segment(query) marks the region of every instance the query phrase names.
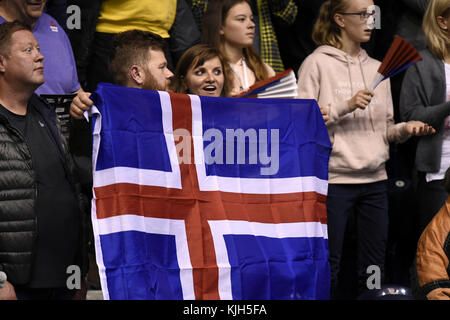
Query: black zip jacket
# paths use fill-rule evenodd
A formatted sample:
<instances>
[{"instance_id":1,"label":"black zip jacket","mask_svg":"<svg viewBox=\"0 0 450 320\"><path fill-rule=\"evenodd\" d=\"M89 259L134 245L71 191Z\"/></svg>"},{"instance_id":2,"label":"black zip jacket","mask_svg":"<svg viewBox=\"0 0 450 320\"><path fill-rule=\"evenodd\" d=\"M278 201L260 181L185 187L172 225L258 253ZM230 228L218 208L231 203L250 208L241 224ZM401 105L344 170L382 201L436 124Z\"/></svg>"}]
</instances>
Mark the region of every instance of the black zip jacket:
<instances>
[{"instance_id":1,"label":"black zip jacket","mask_svg":"<svg viewBox=\"0 0 450 320\"><path fill-rule=\"evenodd\" d=\"M22 135L16 129L12 127L4 116L0 115L0 271L4 271L8 277L8 281L15 285L26 285L30 280L35 240L37 236L37 220L34 208L37 191L31 153ZM66 143L60 132L55 111L36 95L32 95L30 102L41 115L46 123L63 159L66 176L78 198L81 213L80 243L76 263L81 267L83 276L87 271L86 227L88 216L88 205L87 200L80 192L75 173L76 169Z\"/></svg>"}]
</instances>

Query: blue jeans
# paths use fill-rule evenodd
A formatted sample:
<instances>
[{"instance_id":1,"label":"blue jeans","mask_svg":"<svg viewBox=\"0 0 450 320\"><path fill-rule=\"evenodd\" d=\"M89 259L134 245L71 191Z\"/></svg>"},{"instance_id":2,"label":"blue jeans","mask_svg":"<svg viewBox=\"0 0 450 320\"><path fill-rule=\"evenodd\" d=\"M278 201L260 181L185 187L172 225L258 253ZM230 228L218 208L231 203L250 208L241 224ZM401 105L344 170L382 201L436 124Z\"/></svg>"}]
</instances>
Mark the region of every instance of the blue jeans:
<instances>
[{"instance_id":1,"label":"blue jeans","mask_svg":"<svg viewBox=\"0 0 450 320\"><path fill-rule=\"evenodd\" d=\"M358 284L359 294L368 288L366 284L368 276L373 274L367 274L367 267L374 265L379 266L381 273L381 283L383 282L384 272L385 253L387 244L389 216L388 215L388 204L387 185L385 180L379 182L364 184L329 184L327 200L328 229L331 278L331 297L335 299L338 283L338 279L343 246L344 238L348 217L354 210L356 219L357 247L357 262Z\"/></svg>"}]
</instances>

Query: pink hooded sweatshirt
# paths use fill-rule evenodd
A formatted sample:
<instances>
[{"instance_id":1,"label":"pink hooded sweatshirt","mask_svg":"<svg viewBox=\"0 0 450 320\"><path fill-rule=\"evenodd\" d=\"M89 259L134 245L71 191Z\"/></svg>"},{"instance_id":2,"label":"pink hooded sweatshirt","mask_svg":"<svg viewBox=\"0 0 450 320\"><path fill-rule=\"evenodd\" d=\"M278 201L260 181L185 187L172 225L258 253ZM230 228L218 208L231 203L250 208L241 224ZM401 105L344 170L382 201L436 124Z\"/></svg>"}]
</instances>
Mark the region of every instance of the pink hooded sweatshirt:
<instances>
[{"instance_id":1,"label":"pink hooded sweatshirt","mask_svg":"<svg viewBox=\"0 0 450 320\"><path fill-rule=\"evenodd\" d=\"M406 123L394 124L393 115L393 106L389 79L383 82L374 90L375 94L366 110L358 109L351 112L348 106L348 102L358 91L369 87L377 72L380 62L369 57L363 48L357 57L351 57L341 50L334 47L325 45L318 48L304 60L298 72L298 99L315 99L321 107L326 107L329 117L328 132L333 147L329 165L329 183L336 184L352 184L371 183L387 179L385 164L389 157L389 142L397 141L402 142L410 137L406 130Z\"/></svg>"}]
</instances>

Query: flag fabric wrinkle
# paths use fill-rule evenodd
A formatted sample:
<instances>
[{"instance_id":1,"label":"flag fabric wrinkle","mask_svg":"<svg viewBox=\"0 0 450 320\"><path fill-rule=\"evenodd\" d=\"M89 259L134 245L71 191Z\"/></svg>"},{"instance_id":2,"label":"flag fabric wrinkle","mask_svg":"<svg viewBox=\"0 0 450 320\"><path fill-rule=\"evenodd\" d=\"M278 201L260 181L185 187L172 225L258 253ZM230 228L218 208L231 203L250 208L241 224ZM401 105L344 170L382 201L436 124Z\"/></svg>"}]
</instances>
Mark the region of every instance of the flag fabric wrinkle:
<instances>
[{"instance_id":1,"label":"flag fabric wrinkle","mask_svg":"<svg viewBox=\"0 0 450 320\"><path fill-rule=\"evenodd\" d=\"M92 217L97 260L104 299L329 299L328 239L325 201L328 183L328 164L331 147L327 131L315 100L276 99L213 98L127 88L101 83L93 96L93 186ZM174 138L182 130L182 140ZM183 155L176 150L180 143Z\"/></svg>"}]
</instances>

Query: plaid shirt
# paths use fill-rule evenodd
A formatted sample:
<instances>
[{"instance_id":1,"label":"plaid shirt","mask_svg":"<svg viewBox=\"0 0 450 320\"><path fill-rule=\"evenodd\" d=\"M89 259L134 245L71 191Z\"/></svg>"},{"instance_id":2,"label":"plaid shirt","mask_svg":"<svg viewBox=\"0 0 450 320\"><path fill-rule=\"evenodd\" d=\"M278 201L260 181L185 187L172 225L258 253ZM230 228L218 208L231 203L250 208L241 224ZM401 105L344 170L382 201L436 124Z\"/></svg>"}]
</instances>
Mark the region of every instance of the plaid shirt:
<instances>
[{"instance_id":1,"label":"plaid shirt","mask_svg":"<svg viewBox=\"0 0 450 320\"><path fill-rule=\"evenodd\" d=\"M298 8L294 1L295 0L252 0L256 1L258 10L258 20L260 31L260 55L262 60L273 68L275 72L282 72L284 69L279 50L276 36L271 19L271 14L283 20L288 24L292 24L296 19ZM191 6L194 17L201 31L201 23L204 12L206 11L208 0L191 0Z\"/></svg>"}]
</instances>

